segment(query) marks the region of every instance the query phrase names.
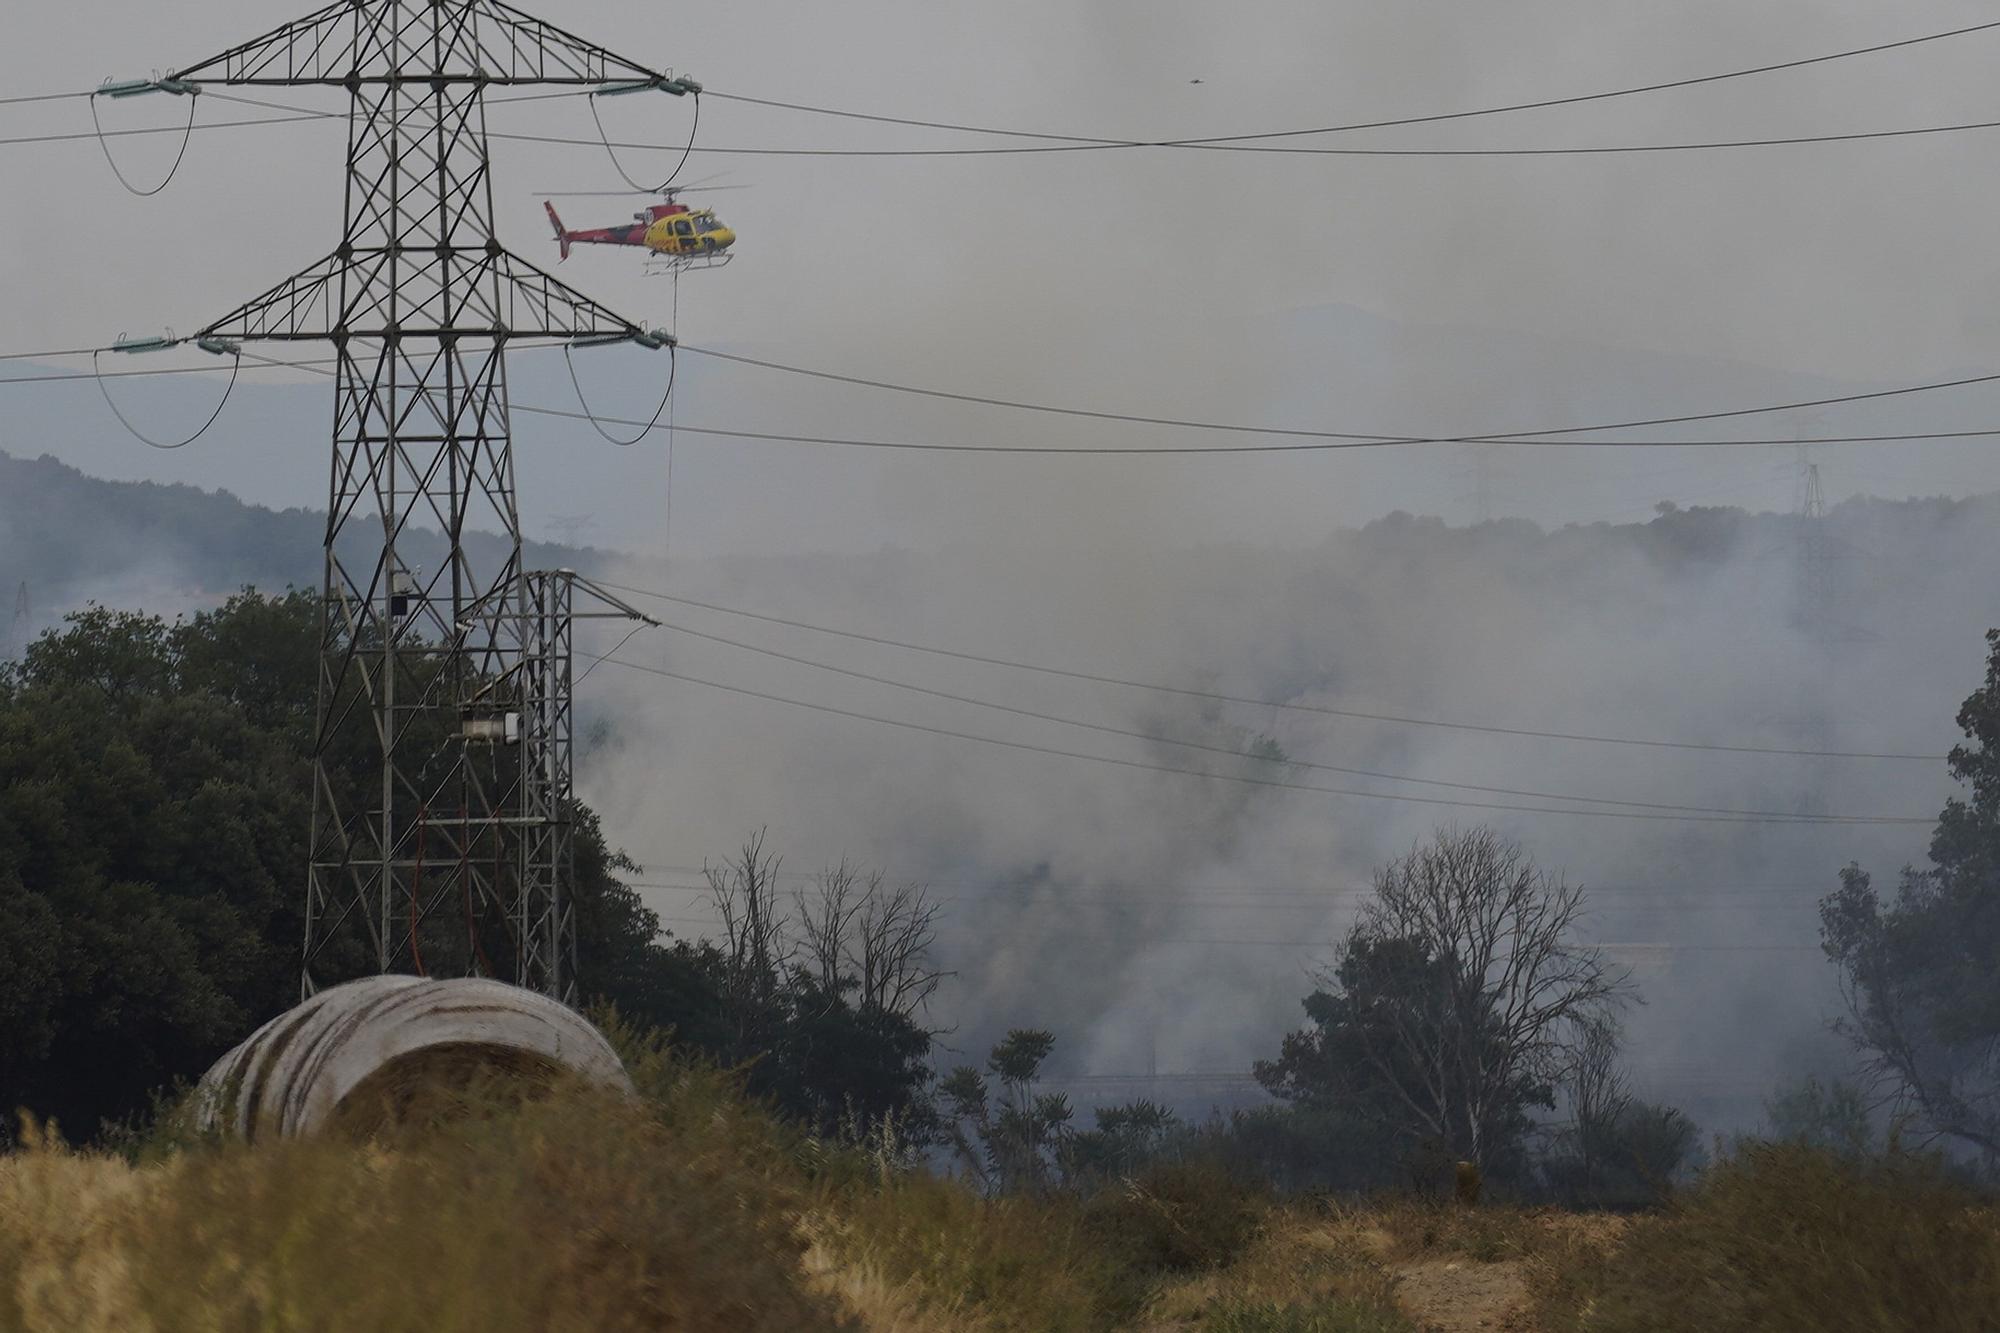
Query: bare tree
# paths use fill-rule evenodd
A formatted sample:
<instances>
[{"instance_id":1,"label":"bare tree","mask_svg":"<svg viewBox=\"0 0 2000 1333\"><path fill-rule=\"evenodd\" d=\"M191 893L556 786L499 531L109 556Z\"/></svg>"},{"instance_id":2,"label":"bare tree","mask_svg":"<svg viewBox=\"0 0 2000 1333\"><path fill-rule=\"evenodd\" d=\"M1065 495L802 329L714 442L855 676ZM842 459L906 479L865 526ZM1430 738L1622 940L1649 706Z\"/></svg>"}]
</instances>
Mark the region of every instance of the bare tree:
<instances>
[{"instance_id":1,"label":"bare tree","mask_svg":"<svg viewBox=\"0 0 2000 1333\"><path fill-rule=\"evenodd\" d=\"M703 865L711 902L722 926L725 973L725 999L736 1022L739 1047L753 1042L761 1017L771 1011L795 952L777 901L779 858L764 851L765 831L761 829L745 839L734 859L724 865Z\"/></svg>"},{"instance_id":2,"label":"bare tree","mask_svg":"<svg viewBox=\"0 0 2000 1333\"><path fill-rule=\"evenodd\" d=\"M1565 1087L1571 1110L1571 1130L1581 1175L1581 1187L1587 1192L1595 1187L1602 1163L1602 1149L1614 1137L1617 1125L1633 1103L1633 1096L1618 1062L1622 1037L1616 1018L1606 1012L1585 1019L1578 1024L1572 1064Z\"/></svg>"},{"instance_id":3,"label":"bare tree","mask_svg":"<svg viewBox=\"0 0 2000 1333\"><path fill-rule=\"evenodd\" d=\"M947 974L931 965L930 952L936 937L936 922L940 909L922 885L907 885L885 892L880 875L872 876L856 919L853 943L847 958L857 984L857 1006L911 1017L922 1008Z\"/></svg>"},{"instance_id":4,"label":"bare tree","mask_svg":"<svg viewBox=\"0 0 2000 1333\"><path fill-rule=\"evenodd\" d=\"M1573 1075L1593 1029L1630 994L1626 977L1572 937L1584 902L1582 890L1538 870L1520 847L1481 827L1466 832L1448 828L1377 872L1373 894L1343 946L1341 963L1328 975L1316 1014L1321 1029L1288 1040L1286 1058L1259 1069L1268 1086L1290 1096L1337 1095L1356 1088L1372 1112L1458 1158L1485 1166L1525 1133L1525 1106L1554 1104L1554 1090ZM1338 1085L1323 1094L1314 1083Z\"/></svg>"},{"instance_id":5,"label":"bare tree","mask_svg":"<svg viewBox=\"0 0 2000 1333\"><path fill-rule=\"evenodd\" d=\"M863 896L856 893L857 873L844 858L837 866L821 869L810 893L802 890L793 894L800 934L798 966L803 973L828 999L837 996L853 982L845 973L848 942L856 917L864 907ZM871 898L880 884L879 874L871 877L862 894Z\"/></svg>"}]
</instances>

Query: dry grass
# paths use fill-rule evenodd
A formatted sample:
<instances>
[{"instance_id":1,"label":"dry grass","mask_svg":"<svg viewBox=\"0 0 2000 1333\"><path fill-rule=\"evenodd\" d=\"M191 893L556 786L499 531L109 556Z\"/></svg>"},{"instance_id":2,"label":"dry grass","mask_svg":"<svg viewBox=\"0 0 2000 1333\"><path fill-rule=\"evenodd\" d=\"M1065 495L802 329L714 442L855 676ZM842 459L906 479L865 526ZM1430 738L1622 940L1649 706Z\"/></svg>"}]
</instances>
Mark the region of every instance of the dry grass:
<instances>
[{"instance_id":1,"label":"dry grass","mask_svg":"<svg viewBox=\"0 0 2000 1333\"><path fill-rule=\"evenodd\" d=\"M1665 1213L1634 1219L1493 1206L1272 1204L1193 1176L1144 1182L1096 1199L984 1199L955 1181L892 1171L860 1154L803 1139L742 1099L729 1079L642 1044L628 1050L641 1101L560 1084L547 1097L497 1105L472 1093L424 1111L425 1123L371 1136L249 1146L199 1144L136 1160L77 1153L30 1133L28 1149L0 1159L0 1330L19 1331L472 1333L863 1329L873 1333L1164 1333L1411 1333L1396 1291L1431 1269L1503 1265L1516 1303L1525 1280L1542 1330L1970 1329L2000 1328L2000 1211L1919 1160L1857 1162L1797 1148L1755 1148L1720 1166Z\"/></svg>"},{"instance_id":2,"label":"dry grass","mask_svg":"<svg viewBox=\"0 0 2000 1333\"><path fill-rule=\"evenodd\" d=\"M842 1329L859 1327L835 1300L806 1282L795 1218L803 1200L798 1181L759 1169L763 1145L733 1142L730 1120L697 1117L673 1127L641 1105L591 1090L569 1087L501 1115L461 1118L405 1139L364 1147L337 1138L201 1150L146 1168L47 1148L0 1162L0 1326L29 1333L98 1329L215 1330L553 1331Z\"/></svg>"},{"instance_id":3,"label":"dry grass","mask_svg":"<svg viewBox=\"0 0 2000 1333\"><path fill-rule=\"evenodd\" d=\"M136 1302L131 1279L130 1224L144 1211L158 1174L148 1177L115 1157L73 1155L30 1123L23 1137L27 1150L0 1160L0 1328L21 1331L149 1328Z\"/></svg>"},{"instance_id":4,"label":"dry grass","mask_svg":"<svg viewBox=\"0 0 2000 1333\"><path fill-rule=\"evenodd\" d=\"M1908 1329L1937 1333L1995 1329L2000 1320L2000 1210L1926 1160L1902 1156L1859 1160L1799 1145L1754 1145L1716 1168L1664 1214L1636 1220L1616 1249L1587 1258L1572 1269L1568 1288L1543 1307L1548 1327L1624 1332L1677 1326L1723 1332L1804 1328L1829 1333Z\"/></svg>"},{"instance_id":5,"label":"dry grass","mask_svg":"<svg viewBox=\"0 0 2000 1333\"><path fill-rule=\"evenodd\" d=\"M903 1320L894 1327L1066 1333L1119 1327L1143 1303L1151 1276L1131 1271L1095 1242L1076 1203L1065 1199L983 1199L956 1181L914 1174L878 1187L845 1189L829 1197L810 1225L825 1269L848 1274L853 1287L870 1293L869 1305Z\"/></svg>"},{"instance_id":6,"label":"dry grass","mask_svg":"<svg viewBox=\"0 0 2000 1333\"><path fill-rule=\"evenodd\" d=\"M1309 1205L1273 1209L1254 1244L1228 1267L1176 1281L1162 1290L1146 1307L1147 1318L1159 1326L1190 1328L1228 1333L1400 1333L1412 1327L1396 1305L1394 1277L1364 1219Z\"/></svg>"}]
</instances>

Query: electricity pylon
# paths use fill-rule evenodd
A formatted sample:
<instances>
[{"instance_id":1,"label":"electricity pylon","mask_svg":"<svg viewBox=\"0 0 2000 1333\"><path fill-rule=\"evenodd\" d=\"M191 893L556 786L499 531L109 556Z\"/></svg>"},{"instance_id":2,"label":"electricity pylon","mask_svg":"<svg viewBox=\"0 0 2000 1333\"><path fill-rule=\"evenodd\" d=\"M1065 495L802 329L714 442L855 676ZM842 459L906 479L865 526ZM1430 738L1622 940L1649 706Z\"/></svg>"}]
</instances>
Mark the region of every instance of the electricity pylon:
<instances>
[{"instance_id":1,"label":"electricity pylon","mask_svg":"<svg viewBox=\"0 0 2000 1333\"><path fill-rule=\"evenodd\" d=\"M0 641L0 648L12 651L25 647L28 630L32 615L29 584L23 579L19 586L6 638Z\"/></svg>"},{"instance_id":2,"label":"electricity pylon","mask_svg":"<svg viewBox=\"0 0 2000 1333\"><path fill-rule=\"evenodd\" d=\"M330 344L337 362L314 745L314 796L306 895L303 992L362 971L483 972L568 1000L574 993L572 916L564 899L570 798L567 747L570 577L524 571L504 365L508 344L527 339L583 344L627 340L658 348L673 342L607 310L501 246L495 234L485 106L488 89L554 85L601 91L700 91L495 0L341 0L138 89L193 95L204 85L345 89L350 99L343 236L332 253L183 340L230 352L247 342ZM433 569L418 568L403 556L420 524L442 532L449 552Z\"/></svg>"}]
</instances>

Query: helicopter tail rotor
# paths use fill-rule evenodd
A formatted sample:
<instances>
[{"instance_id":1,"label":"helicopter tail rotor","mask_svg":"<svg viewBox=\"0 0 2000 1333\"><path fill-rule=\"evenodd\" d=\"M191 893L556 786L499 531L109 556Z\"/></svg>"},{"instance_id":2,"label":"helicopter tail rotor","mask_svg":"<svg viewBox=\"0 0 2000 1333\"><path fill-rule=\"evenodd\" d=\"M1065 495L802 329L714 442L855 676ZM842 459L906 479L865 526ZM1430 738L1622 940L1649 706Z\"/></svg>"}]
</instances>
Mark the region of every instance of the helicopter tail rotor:
<instances>
[{"instance_id":1,"label":"helicopter tail rotor","mask_svg":"<svg viewBox=\"0 0 2000 1333\"><path fill-rule=\"evenodd\" d=\"M570 233L566 230L552 203L545 200L545 208L554 230L555 236L559 243L561 260L567 260L570 254L571 242Z\"/></svg>"}]
</instances>

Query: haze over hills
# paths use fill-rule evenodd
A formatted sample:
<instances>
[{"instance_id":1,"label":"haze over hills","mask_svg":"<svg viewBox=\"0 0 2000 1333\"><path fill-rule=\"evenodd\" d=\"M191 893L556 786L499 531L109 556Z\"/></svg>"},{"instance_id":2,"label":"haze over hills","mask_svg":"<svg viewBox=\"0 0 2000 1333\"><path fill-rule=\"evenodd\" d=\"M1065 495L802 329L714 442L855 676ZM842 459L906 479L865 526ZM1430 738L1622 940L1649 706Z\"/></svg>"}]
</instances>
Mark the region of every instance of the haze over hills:
<instances>
[{"instance_id":1,"label":"haze over hills","mask_svg":"<svg viewBox=\"0 0 2000 1333\"><path fill-rule=\"evenodd\" d=\"M966 1050L1010 1024L1044 1024L1065 1034L1052 1076L1241 1071L1295 1021L1308 969L1327 956L1372 868L1439 823L1491 822L1595 892L1592 933L1634 968L1647 1004L1629 1016L1634 1068L1650 1092L1684 1102L1715 1127L1753 1122L1769 1086L1790 1072L1844 1069L1847 1056L1823 1027L1838 1000L1818 950L1813 904L1849 859L1885 872L1919 858L1949 785L1940 762L1821 761L1585 744L1380 723L1102 685L893 649L639 597L673 626L632 640L579 691L594 737L579 780L614 840L641 860L643 892L681 934L709 927L696 868L762 824L800 876L843 857L932 885L951 902L942 949L959 976L941 1003ZM1646 522L1544 529L1516 519L1468 527L1399 514L1302 544L1115 551L1107 544L962 542L925 552L741 556L673 562L540 545L527 558L726 606L1007 659L1259 699L1527 729L1785 747L1945 752L1958 704L1979 679L1984 629L2000 623L2000 588L1964 575L2000 558L2000 497L1837 504L1824 521L1823 604L1803 602L1800 521L1791 515L1668 506ZM316 585L322 518L307 509L273 511L195 487L95 480L53 459L0 458L0 587L28 583L36 625L92 600L171 613L214 602L238 586ZM1535 813L1586 796L1687 807L1911 816L1913 825L1750 825L1627 806L1634 818ZM1174 741L1239 750L1262 736L1299 762L1287 780L1351 795L1259 788L1184 771L1229 771L1229 761ZM900 689L894 682L1136 734L1112 734ZM1213 1100L1225 1090L1184 1080L1159 1083L1161 1094ZM1024 751L992 740L1104 757L1109 763ZM583 651L604 653L622 632L596 629Z\"/></svg>"},{"instance_id":2,"label":"haze over hills","mask_svg":"<svg viewBox=\"0 0 2000 1333\"><path fill-rule=\"evenodd\" d=\"M665 431L620 450L582 422L525 410L577 411L580 401L558 350L519 352L509 364L523 520L527 534L657 555L705 556L934 546L960 540L1056 539L1091 529L1163 547L1227 541L1306 543L1398 508L1466 521L1503 513L1547 524L1645 519L1658 499L1787 510L1796 487L1789 449L1607 450L1451 446L1159 460L932 455L703 437L692 426L912 442L1110 446L1256 443L1251 439L987 409L796 377L683 354ZM1587 340L1399 320L1341 304L1167 323L1110 308L1044 330L1005 361L956 352L951 328L912 350L882 342L711 343L697 322L681 329L688 342L814 368L1053 404L1266 425L1419 434L1551 429L1808 400L1894 387ZM150 451L123 433L88 379L8 385L0 448L21 456L51 454L95 476L212 486L272 508L324 506L330 385L321 375L250 368L212 430L188 450ZM1985 428L1990 390L1976 388L1615 435L1622 440L1768 438ZM1975 494L2000 486L1990 440L1819 447L1828 502L1855 495ZM577 379L593 411L644 423L659 405L670 367L663 356L627 347L576 353ZM107 387L134 424L166 442L185 437L215 408L227 374L114 379ZM103 360L107 372L187 365L217 372L214 358L189 350ZM76 372L87 362L17 363L9 373Z\"/></svg>"}]
</instances>

